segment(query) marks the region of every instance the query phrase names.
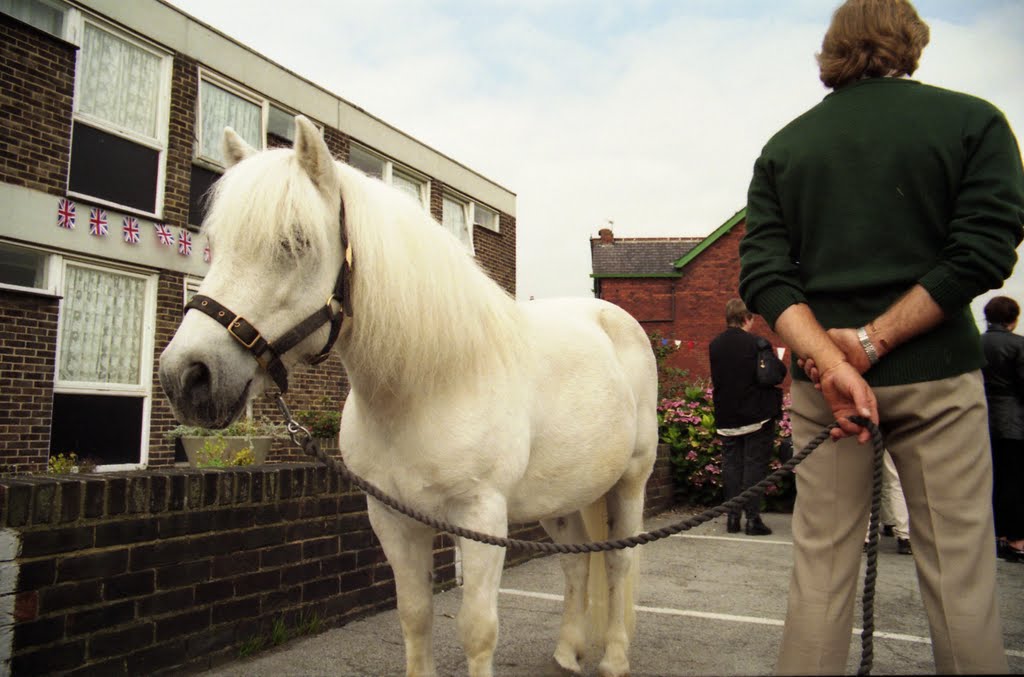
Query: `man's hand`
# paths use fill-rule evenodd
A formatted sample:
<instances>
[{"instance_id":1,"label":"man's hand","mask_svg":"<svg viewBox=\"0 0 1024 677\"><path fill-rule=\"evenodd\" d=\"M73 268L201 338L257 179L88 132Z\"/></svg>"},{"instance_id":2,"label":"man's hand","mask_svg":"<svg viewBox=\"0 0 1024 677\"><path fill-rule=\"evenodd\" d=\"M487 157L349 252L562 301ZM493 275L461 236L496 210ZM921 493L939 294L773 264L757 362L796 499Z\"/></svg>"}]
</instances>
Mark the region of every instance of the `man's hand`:
<instances>
[{"instance_id":1,"label":"man's hand","mask_svg":"<svg viewBox=\"0 0 1024 677\"><path fill-rule=\"evenodd\" d=\"M864 374L872 365L858 338L856 329L850 328L835 328L827 330L827 335L832 341L843 353L848 363L854 367L860 374ZM816 364L812 358L798 360L798 365L805 373L818 390L821 390L820 381L820 374Z\"/></svg>"},{"instance_id":2,"label":"man's hand","mask_svg":"<svg viewBox=\"0 0 1024 677\"><path fill-rule=\"evenodd\" d=\"M876 398L871 389L854 366L847 362L839 362L820 375L819 387L840 427L832 430L831 434L832 440L856 435L859 442L863 444L870 440L870 430L849 421L848 417L858 415L867 418L877 425L879 420Z\"/></svg>"}]
</instances>

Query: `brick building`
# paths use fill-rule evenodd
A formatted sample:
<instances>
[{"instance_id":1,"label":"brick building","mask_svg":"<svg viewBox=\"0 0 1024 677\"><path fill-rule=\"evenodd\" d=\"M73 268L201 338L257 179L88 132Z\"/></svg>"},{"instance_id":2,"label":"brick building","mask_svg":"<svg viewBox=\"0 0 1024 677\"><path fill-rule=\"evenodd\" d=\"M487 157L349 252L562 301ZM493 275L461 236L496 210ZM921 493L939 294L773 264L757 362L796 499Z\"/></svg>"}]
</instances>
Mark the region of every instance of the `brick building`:
<instances>
[{"instance_id":1,"label":"brick building","mask_svg":"<svg viewBox=\"0 0 1024 677\"><path fill-rule=\"evenodd\" d=\"M303 113L318 125L335 156L415 196L442 226L455 232L496 281L511 293L515 292L516 199L514 193L159 0L19 0L0 4L0 272L0 473L43 471L51 453L73 452L99 460L101 470L122 470L172 465L180 456L164 435L175 423L156 379L156 360L180 321L182 304L202 280L210 254L200 230L204 194L224 169L218 144L224 127L229 124L256 148L291 144L294 114ZM340 362L334 358L319 367L295 375L289 400L293 409L305 408L325 394L339 403L347 390ZM259 402L256 414L277 415L269 403Z\"/></svg>"},{"instance_id":2,"label":"brick building","mask_svg":"<svg viewBox=\"0 0 1024 677\"><path fill-rule=\"evenodd\" d=\"M650 334L656 333L668 341L678 341L679 349L669 359L669 365L688 370L692 378L710 378L708 347L712 339L725 328L724 309L727 301L738 296L739 261L738 245L745 231L745 208L740 210L705 238L616 238L610 230L604 229L590 242L591 248L595 296L613 302L631 313ZM752 331L768 338L777 348L783 345L781 339L770 330L762 318L757 317Z\"/></svg>"}]
</instances>

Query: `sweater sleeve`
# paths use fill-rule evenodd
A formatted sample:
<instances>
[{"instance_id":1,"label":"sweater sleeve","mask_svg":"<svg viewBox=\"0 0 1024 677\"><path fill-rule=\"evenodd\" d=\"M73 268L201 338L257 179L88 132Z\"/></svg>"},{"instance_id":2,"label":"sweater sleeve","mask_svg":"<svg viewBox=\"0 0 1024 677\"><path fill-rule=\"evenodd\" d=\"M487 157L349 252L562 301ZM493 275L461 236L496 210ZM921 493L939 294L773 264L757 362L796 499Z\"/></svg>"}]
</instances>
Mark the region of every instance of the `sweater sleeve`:
<instances>
[{"instance_id":1,"label":"sweater sleeve","mask_svg":"<svg viewBox=\"0 0 1024 677\"><path fill-rule=\"evenodd\" d=\"M740 267L739 292L749 309L765 318L768 324L773 328L778 317L788 306L806 301L797 266L792 260L788 230L783 220L781 206L775 188L766 148L756 162L748 193L745 234L739 245Z\"/></svg>"},{"instance_id":2,"label":"sweater sleeve","mask_svg":"<svg viewBox=\"0 0 1024 677\"><path fill-rule=\"evenodd\" d=\"M1015 250L1024 235L1024 171L1017 142L1007 121L1000 111L991 106L984 122L965 134L964 141L966 160L959 191L955 199L948 238L934 267L924 274L918 281L947 314L965 307L978 295L1000 286L1011 273L1017 258Z\"/></svg>"}]
</instances>

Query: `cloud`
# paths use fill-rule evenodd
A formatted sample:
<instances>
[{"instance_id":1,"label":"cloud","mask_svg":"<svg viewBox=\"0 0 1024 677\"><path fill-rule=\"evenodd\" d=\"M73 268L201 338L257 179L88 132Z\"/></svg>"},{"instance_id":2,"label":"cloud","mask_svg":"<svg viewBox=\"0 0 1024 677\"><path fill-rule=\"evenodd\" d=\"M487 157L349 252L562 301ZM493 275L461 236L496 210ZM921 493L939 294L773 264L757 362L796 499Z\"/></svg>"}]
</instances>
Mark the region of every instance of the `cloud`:
<instances>
[{"instance_id":1,"label":"cloud","mask_svg":"<svg viewBox=\"0 0 1024 677\"><path fill-rule=\"evenodd\" d=\"M625 3L614 0L439 0L435 2L302 0L285 13L271 0L172 0L176 4L271 58L517 193L518 285L520 298L591 294L589 239L611 219L617 236L700 236L708 234L743 206L753 161L770 134L827 94L818 80L814 57L832 10L816 0L764 3L757 0L649 0ZM1024 93L1018 83L1024 60L1018 26L1024 25L1024 3L994 0L966 3L950 0L918 0L917 8L933 29L918 75L921 80L987 97L1003 109L1019 134L1024 133Z\"/></svg>"}]
</instances>

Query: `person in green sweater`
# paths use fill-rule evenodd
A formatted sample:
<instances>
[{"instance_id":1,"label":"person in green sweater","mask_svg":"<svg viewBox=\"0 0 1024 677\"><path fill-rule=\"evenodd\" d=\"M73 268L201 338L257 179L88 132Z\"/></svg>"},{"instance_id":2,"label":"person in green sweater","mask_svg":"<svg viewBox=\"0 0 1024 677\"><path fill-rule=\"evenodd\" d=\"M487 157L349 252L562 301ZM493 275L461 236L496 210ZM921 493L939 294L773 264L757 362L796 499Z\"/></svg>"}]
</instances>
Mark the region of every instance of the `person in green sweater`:
<instances>
[{"instance_id":1,"label":"person in green sweater","mask_svg":"<svg viewBox=\"0 0 1024 677\"><path fill-rule=\"evenodd\" d=\"M832 434L835 443L824 444L797 469L797 497L793 517L794 565L777 671L783 674L844 672L848 656L862 540L870 502L873 455L867 430L847 418L858 414L878 424L900 475L910 515L913 554L930 627L936 670L941 673L1002 673L1008 671L997 604L991 502L992 476L982 375L983 351L969 305L974 297L1001 284L1012 272L1024 230L1024 176L1019 147L1003 113L983 99L911 81L930 31L907 0L849 0L835 11L817 57L822 81L833 92L770 138L754 166L747 202L747 231L741 243L740 294L750 309L764 317L796 355L791 412L794 444L799 448L835 419L841 424Z\"/></svg>"}]
</instances>

